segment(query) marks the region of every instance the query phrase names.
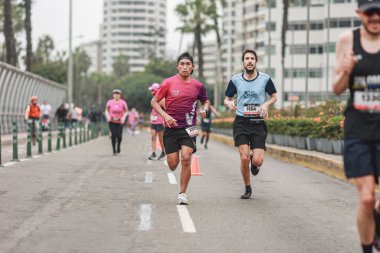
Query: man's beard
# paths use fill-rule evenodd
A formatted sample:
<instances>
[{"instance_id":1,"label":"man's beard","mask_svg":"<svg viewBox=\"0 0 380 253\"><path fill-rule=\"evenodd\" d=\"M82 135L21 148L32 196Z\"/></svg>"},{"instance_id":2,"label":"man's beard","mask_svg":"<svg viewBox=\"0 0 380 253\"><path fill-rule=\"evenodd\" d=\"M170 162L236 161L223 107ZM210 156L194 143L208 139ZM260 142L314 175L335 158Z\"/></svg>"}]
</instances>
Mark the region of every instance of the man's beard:
<instances>
[{"instance_id":1,"label":"man's beard","mask_svg":"<svg viewBox=\"0 0 380 253\"><path fill-rule=\"evenodd\" d=\"M255 70L255 67L251 70L246 67L243 68L245 68L245 72L249 75L253 75Z\"/></svg>"}]
</instances>

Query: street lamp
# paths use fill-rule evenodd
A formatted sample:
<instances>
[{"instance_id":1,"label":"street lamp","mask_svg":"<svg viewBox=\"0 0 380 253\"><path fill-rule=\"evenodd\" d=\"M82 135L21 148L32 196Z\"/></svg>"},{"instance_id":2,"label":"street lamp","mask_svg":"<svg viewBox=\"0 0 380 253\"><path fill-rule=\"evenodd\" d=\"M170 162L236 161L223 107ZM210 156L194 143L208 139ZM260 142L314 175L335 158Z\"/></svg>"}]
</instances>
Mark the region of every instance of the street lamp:
<instances>
[{"instance_id":1,"label":"street lamp","mask_svg":"<svg viewBox=\"0 0 380 253\"><path fill-rule=\"evenodd\" d=\"M68 99L69 107L71 107L71 105L73 102L73 65L72 46L72 0L69 0L69 43L68 54L69 52L68 67L67 73L68 79Z\"/></svg>"}]
</instances>

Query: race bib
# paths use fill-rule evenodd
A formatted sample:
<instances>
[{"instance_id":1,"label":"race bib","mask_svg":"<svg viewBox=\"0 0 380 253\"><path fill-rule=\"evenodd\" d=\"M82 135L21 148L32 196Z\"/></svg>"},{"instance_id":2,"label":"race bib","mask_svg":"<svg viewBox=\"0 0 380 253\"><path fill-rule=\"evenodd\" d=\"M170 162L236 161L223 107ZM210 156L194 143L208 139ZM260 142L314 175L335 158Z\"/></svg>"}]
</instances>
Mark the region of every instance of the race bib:
<instances>
[{"instance_id":1,"label":"race bib","mask_svg":"<svg viewBox=\"0 0 380 253\"><path fill-rule=\"evenodd\" d=\"M112 117L111 120L115 122L119 122L122 120L119 118Z\"/></svg>"},{"instance_id":2,"label":"race bib","mask_svg":"<svg viewBox=\"0 0 380 253\"><path fill-rule=\"evenodd\" d=\"M251 117L260 118L261 116L261 108L259 104L244 104L243 109L243 116L246 117Z\"/></svg>"},{"instance_id":3,"label":"race bib","mask_svg":"<svg viewBox=\"0 0 380 253\"><path fill-rule=\"evenodd\" d=\"M159 118L158 117L157 115L151 115L151 121L155 121Z\"/></svg>"},{"instance_id":4,"label":"race bib","mask_svg":"<svg viewBox=\"0 0 380 253\"><path fill-rule=\"evenodd\" d=\"M185 129L189 136L191 137L195 137L197 134L197 128L196 126L192 126L190 127L189 127Z\"/></svg>"},{"instance_id":5,"label":"race bib","mask_svg":"<svg viewBox=\"0 0 380 253\"><path fill-rule=\"evenodd\" d=\"M380 91L356 91L354 95L354 102L353 104L355 109L362 111L373 112L380 113Z\"/></svg>"},{"instance_id":6,"label":"race bib","mask_svg":"<svg viewBox=\"0 0 380 253\"><path fill-rule=\"evenodd\" d=\"M203 121L205 123L210 123L210 119L206 118L204 118Z\"/></svg>"}]
</instances>

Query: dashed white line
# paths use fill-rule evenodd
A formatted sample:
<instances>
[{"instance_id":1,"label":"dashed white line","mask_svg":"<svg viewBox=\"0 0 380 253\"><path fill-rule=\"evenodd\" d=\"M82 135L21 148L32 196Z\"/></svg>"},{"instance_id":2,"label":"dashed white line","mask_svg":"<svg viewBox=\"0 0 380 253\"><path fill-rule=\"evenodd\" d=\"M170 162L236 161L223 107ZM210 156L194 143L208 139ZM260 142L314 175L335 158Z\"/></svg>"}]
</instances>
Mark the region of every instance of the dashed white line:
<instances>
[{"instance_id":1,"label":"dashed white line","mask_svg":"<svg viewBox=\"0 0 380 253\"><path fill-rule=\"evenodd\" d=\"M145 183L152 183L153 181L153 173L151 172L146 172L145 175Z\"/></svg>"},{"instance_id":2,"label":"dashed white line","mask_svg":"<svg viewBox=\"0 0 380 253\"><path fill-rule=\"evenodd\" d=\"M151 215L152 211L151 204L142 204L140 208L140 221L139 230L146 231L151 229Z\"/></svg>"},{"instance_id":3,"label":"dashed white line","mask_svg":"<svg viewBox=\"0 0 380 253\"><path fill-rule=\"evenodd\" d=\"M177 184L177 182L174 174L172 173L167 173L168 179L170 184Z\"/></svg>"},{"instance_id":4,"label":"dashed white line","mask_svg":"<svg viewBox=\"0 0 380 253\"><path fill-rule=\"evenodd\" d=\"M8 162L2 165L5 167L9 167L17 163L18 162Z\"/></svg>"},{"instance_id":5,"label":"dashed white line","mask_svg":"<svg viewBox=\"0 0 380 253\"><path fill-rule=\"evenodd\" d=\"M189 212L186 206L184 205L177 205L177 210L179 214L183 230L186 233L196 233L196 230L193 222Z\"/></svg>"}]
</instances>

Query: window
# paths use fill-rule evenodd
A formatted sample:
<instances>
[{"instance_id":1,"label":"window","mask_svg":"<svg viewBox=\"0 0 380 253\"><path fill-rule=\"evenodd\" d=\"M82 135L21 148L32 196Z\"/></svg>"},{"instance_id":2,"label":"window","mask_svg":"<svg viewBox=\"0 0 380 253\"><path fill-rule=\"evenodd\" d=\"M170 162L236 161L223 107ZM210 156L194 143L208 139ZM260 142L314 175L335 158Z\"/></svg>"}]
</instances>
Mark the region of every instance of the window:
<instances>
[{"instance_id":1,"label":"window","mask_svg":"<svg viewBox=\"0 0 380 253\"><path fill-rule=\"evenodd\" d=\"M287 78L293 77L294 78L302 78L306 77L306 69L304 68L286 68L285 71L284 76ZM322 68L310 68L309 71L309 78L320 78L323 76L323 72Z\"/></svg>"},{"instance_id":2,"label":"window","mask_svg":"<svg viewBox=\"0 0 380 253\"><path fill-rule=\"evenodd\" d=\"M267 22L266 25L266 30L269 31L276 31L276 22L270 22L270 25L269 22Z\"/></svg>"},{"instance_id":3,"label":"window","mask_svg":"<svg viewBox=\"0 0 380 253\"><path fill-rule=\"evenodd\" d=\"M276 49L275 45L271 45L269 49L269 46L265 46L265 54L269 54L274 55L276 53Z\"/></svg>"},{"instance_id":4,"label":"window","mask_svg":"<svg viewBox=\"0 0 380 253\"><path fill-rule=\"evenodd\" d=\"M326 42L325 47L325 51L329 53L334 53L335 51L336 44L334 42L330 42L328 45Z\"/></svg>"},{"instance_id":5,"label":"window","mask_svg":"<svg viewBox=\"0 0 380 253\"><path fill-rule=\"evenodd\" d=\"M319 20L315 21L311 21L310 24L310 30L323 30L323 20Z\"/></svg>"}]
</instances>

